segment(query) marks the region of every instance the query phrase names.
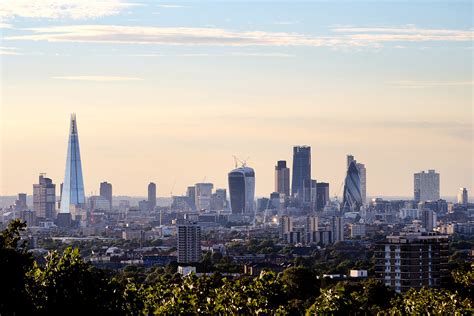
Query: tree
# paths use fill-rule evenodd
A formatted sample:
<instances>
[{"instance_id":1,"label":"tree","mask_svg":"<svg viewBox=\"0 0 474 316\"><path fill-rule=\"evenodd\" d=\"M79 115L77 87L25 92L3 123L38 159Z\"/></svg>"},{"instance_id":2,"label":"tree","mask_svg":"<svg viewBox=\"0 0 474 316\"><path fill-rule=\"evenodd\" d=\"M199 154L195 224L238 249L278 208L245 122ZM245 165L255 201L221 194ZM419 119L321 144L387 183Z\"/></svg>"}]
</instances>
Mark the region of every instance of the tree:
<instances>
[{"instance_id":1,"label":"tree","mask_svg":"<svg viewBox=\"0 0 474 316\"><path fill-rule=\"evenodd\" d=\"M474 311L472 302L470 298L462 298L459 294L443 289L423 288L418 290L414 289L410 290L402 296L392 300L393 307L389 310L391 314L412 315L472 315Z\"/></svg>"},{"instance_id":2,"label":"tree","mask_svg":"<svg viewBox=\"0 0 474 316\"><path fill-rule=\"evenodd\" d=\"M27 251L26 242L21 242L20 232L25 230L27 224L17 219L10 222L7 228L0 233L0 270L2 274L0 278L0 315L31 314L33 310L33 304L27 292L27 286L31 281L27 274L33 263L33 257Z\"/></svg>"},{"instance_id":3,"label":"tree","mask_svg":"<svg viewBox=\"0 0 474 316\"><path fill-rule=\"evenodd\" d=\"M93 314L107 315L111 314L118 315L125 314L126 312L122 295L124 288L112 280L104 271L94 268L89 264L84 262L79 253L78 249L67 248L62 255L55 251L49 253L46 259L46 265L41 267L35 263L34 268L27 274L35 281L29 288L29 294L33 299L38 313L51 315L64 313L69 310L75 314Z\"/></svg>"}]
</instances>

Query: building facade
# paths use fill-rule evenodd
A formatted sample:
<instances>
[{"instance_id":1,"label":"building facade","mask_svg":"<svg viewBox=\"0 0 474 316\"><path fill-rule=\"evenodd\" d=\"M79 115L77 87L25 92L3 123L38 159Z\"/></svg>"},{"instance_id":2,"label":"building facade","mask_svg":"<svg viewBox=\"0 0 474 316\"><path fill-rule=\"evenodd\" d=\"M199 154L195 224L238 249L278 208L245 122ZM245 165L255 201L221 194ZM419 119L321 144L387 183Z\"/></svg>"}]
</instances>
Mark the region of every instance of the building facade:
<instances>
[{"instance_id":1,"label":"building facade","mask_svg":"<svg viewBox=\"0 0 474 316\"><path fill-rule=\"evenodd\" d=\"M467 205L468 203L468 192L466 188L460 188L457 197L457 202L458 204Z\"/></svg>"},{"instance_id":2,"label":"building facade","mask_svg":"<svg viewBox=\"0 0 474 316\"><path fill-rule=\"evenodd\" d=\"M247 215L254 215L255 183L255 174L254 169L244 166L233 170L228 174L228 180L230 199L230 203L232 214Z\"/></svg>"},{"instance_id":3,"label":"building facade","mask_svg":"<svg viewBox=\"0 0 474 316\"><path fill-rule=\"evenodd\" d=\"M154 210L156 206L157 195L156 194L156 184L152 182L150 182L148 186L148 204L149 210Z\"/></svg>"},{"instance_id":4,"label":"building facade","mask_svg":"<svg viewBox=\"0 0 474 316\"><path fill-rule=\"evenodd\" d=\"M316 210L318 211L322 211L329 201L329 183L319 182L321 183L317 183L316 187L316 192L317 196L316 201Z\"/></svg>"},{"instance_id":5,"label":"building facade","mask_svg":"<svg viewBox=\"0 0 474 316\"><path fill-rule=\"evenodd\" d=\"M291 169L287 168L286 161L282 160L283 161L278 161L276 166L275 167L275 192L279 193L284 194L288 197L290 196L290 170Z\"/></svg>"},{"instance_id":6,"label":"building facade","mask_svg":"<svg viewBox=\"0 0 474 316\"><path fill-rule=\"evenodd\" d=\"M76 115L72 114L71 116L69 137L67 153L65 175L61 193L60 213L70 214L72 209L80 209L85 207L85 203L84 184L83 180L81 159L77 126Z\"/></svg>"},{"instance_id":7,"label":"building facade","mask_svg":"<svg viewBox=\"0 0 474 316\"><path fill-rule=\"evenodd\" d=\"M414 200L418 202L421 201L436 201L440 199L440 174L435 172L435 170L428 170L428 172L423 171L414 174Z\"/></svg>"},{"instance_id":8,"label":"building facade","mask_svg":"<svg viewBox=\"0 0 474 316\"><path fill-rule=\"evenodd\" d=\"M56 198L55 191L56 187L50 178L47 178L40 174L38 184L33 184L33 210L37 218L42 219L52 219L55 217L56 207L55 209Z\"/></svg>"},{"instance_id":9,"label":"building facade","mask_svg":"<svg viewBox=\"0 0 474 316\"><path fill-rule=\"evenodd\" d=\"M343 200L342 210L345 212L349 211L356 212L360 210L360 208L363 204L361 192L359 171L354 160L350 162L347 172L344 185Z\"/></svg>"},{"instance_id":10,"label":"building facade","mask_svg":"<svg viewBox=\"0 0 474 316\"><path fill-rule=\"evenodd\" d=\"M200 261L201 257L201 229L199 225L193 224L182 224L177 226L177 260L179 264L196 263Z\"/></svg>"},{"instance_id":11,"label":"building facade","mask_svg":"<svg viewBox=\"0 0 474 316\"><path fill-rule=\"evenodd\" d=\"M109 208L111 211L112 207L112 184L111 184L107 182L101 182L100 185L100 196L104 198L108 201L109 201Z\"/></svg>"},{"instance_id":12,"label":"building facade","mask_svg":"<svg viewBox=\"0 0 474 316\"><path fill-rule=\"evenodd\" d=\"M311 180L311 147L307 146L295 146L293 149L293 162L292 185L292 196L297 199L302 199L304 182L306 180Z\"/></svg>"},{"instance_id":13,"label":"building facade","mask_svg":"<svg viewBox=\"0 0 474 316\"><path fill-rule=\"evenodd\" d=\"M317 189L317 181L312 179L310 179L304 181L303 190L303 194L302 198L303 206L304 208L312 211L316 209Z\"/></svg>"},{"instance_id":14,"label":"building facade","mask_svg":"<svg viewBox=\"0 0 474 316\"><path fill-rule=\"evenodd\" d=\"M444 280L449 273L448 268L448 236L435 233L406 232L395 236L387 236L386 240L377 243L375 252L376 262L375 270L377 278L387 286L391 287L398 293L407 291L412 288L418 289L422 287L438 287L442 285Z\"/></svg>"},{"instance_id":15,"label":"building facade","mask_svg":"<svg viewBox=\"0 0 474 316\"><path fill-rule=\"evenodd\" d=\"M195 186L195 201L196 209L199 210L210 210L211 208L211 201L213 185L212 183L197 183Z\"/></svg>"}]
</instances>

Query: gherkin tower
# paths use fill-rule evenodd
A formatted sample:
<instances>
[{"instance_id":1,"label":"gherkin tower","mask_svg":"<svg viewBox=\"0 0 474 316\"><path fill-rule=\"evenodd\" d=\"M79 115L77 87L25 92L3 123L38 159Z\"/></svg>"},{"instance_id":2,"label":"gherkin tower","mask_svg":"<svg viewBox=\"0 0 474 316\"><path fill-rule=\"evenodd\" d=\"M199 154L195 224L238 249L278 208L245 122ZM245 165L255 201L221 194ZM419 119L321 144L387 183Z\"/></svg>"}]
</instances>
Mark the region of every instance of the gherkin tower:
<instances>
[{"instance_id":1,"label":"gherkin tower","mask_svg":"<svg viewBox=\"0 0 474 316\"><path fill-rule=\"evenodd\" d=\"M355 161L351 161L349 164L345 181L344 186L343 204L342 208L343 212L352 211L359 211L362 205L361 186L361 181L359 171Z\"/></svg>"},{"instance_id":2,"label":"gherkin tower","mask_svg":"<svg viewBox=\"0 0 474 316\"><path fill-rule=\"evenodd\" d=\"M66 162L65 175L61 195L61 204L60 213L70 213L71 206L81 208L85 206L85 202L84 185L82 171L77 125L76 115L72 113L71 118Z\"/></svg>"}]
</instances>

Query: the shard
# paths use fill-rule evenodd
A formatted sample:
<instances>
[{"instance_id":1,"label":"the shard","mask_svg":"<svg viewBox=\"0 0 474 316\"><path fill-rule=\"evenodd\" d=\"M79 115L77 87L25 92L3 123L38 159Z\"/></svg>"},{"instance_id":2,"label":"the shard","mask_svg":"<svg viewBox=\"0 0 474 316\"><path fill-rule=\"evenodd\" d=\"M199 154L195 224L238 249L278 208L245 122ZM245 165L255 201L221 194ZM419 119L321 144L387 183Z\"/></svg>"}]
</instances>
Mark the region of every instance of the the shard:
<instances>
[{"instance_id":1,"label":"the shard","mask_svg":"<svg viewBox=\"0 0 474 316\"><path fill-rule=\"evenodd\" d=\"M343 212L351 211L357 213L362 205L361 186L361 181L359 171L355 161L350 161L349 164L345 181L344 187L343 204L342 208Z\"/></svg>"},{"instance_id":2,"label":"the shard","mask_svg":"<svg viewBox=\"0 0 474 316\"><path fill-rule=\"evenodd\" d=\"M83 179L81 162L78 133L77 126L76 115L72 114L71 116L69 138L68 143L67 156L64 180L61 195L61 204L60 213L71 213L71 208L83 208L85 205L84 184Z\"/></svg>"}]
</instances>

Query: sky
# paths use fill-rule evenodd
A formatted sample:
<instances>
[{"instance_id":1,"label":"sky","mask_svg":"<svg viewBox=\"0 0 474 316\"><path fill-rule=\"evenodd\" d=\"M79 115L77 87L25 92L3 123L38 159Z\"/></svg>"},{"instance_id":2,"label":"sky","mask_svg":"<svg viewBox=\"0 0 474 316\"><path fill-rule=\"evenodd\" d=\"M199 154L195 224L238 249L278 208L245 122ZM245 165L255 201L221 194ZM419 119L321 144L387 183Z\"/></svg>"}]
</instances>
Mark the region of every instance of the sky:
<instances>
[{"instance_id":1,"label":"sky","mask_svg":"<svg viewBox=\"0 0 474 316\"><path fill-rule=\"evenodd\" d=\"M256 170L256 196L268 196L274 189L274 167L277 160L287 160L291 168L293 145L309 145L312 149L312 177L318 181L329 182L332 196L341 196L346 167L346 155L351 154L367 167L367 192L369 196L413 196L413 173L434 168L441 174L441 196L455 196L461 186L474 193L473 94L473 5L471 1L185 1L105 0L101 1L67 0L0 0L0 65L1 69L0 146L0 195L30 194L40 172L44 172L58 184L63 182L70 114L76 112L86 194L98 194L100 181L113 183L114 195L146 195L147 183L156 181L158 196L183 195L187 186L199 182L211 182L218 188L227 188L227 173L234 168L233 155L247 160L247 164Z\"/></svg>"}]
</instances>

